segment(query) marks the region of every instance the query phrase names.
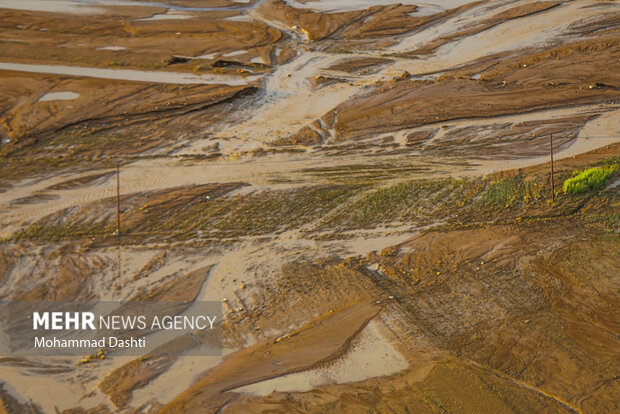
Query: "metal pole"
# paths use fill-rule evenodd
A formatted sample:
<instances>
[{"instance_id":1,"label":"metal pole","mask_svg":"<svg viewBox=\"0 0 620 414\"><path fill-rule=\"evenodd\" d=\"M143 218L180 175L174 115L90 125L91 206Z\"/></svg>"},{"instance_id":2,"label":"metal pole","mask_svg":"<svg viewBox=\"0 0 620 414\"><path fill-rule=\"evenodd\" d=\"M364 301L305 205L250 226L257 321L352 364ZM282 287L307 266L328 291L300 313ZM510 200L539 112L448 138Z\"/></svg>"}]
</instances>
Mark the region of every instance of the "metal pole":
<instances>
[{"instance_id":1,"label":"metal pole","mask_svg":"<svg viewBox=\"0 0 620 414\"><path fill-rule=\"evenodd\" d=\"M550 151L551 171L551 178L552 196L552 200L553 202L555 197L554 184L554 175L553 154L553 136L554 135L550 134Z\"/></svg>"},{"instance_id":2,"label":"metal pole","mask_svg":"<svg viewBox=\"0 0 620 414\"><path fill-rule=\"evenodd\" d=\"M120 235L121 230L120 211L120 176L119 165L118 163L116 167L117 195L116 199L117 221L117 227L116 231L117 235Z\"/></svg>"}]
</instances>

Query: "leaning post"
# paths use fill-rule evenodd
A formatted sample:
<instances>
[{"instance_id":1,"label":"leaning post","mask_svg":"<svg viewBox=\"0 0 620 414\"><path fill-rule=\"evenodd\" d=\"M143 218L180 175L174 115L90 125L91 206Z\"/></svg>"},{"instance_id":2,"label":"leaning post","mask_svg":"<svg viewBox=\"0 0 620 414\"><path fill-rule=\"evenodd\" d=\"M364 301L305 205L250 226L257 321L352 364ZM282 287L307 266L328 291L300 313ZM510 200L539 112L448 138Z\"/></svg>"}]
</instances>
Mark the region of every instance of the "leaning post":
<instances>
[{"instance_id":1,"label":"leaning post","mask_svg":"<svg viewBox=\"0 0 620 414\"><path fill-rule=\"evenodd\" d=\"M121 231L120 208L120 168L118 163L117 162L116 171L116 210L117 222L116 235L119 236Z\"/></svg>"},{"instance_id":2,"label":"leaning post","mask_svg":"<svg viewBox=\"0 0 620 414\"><path fill-rule=\"evenodd\" d=\"M553 136L554 135L550 134L550 151L551 171L551 187L552 197L552 201L553 203L555 198L554 181L554 174L553 153Z\"/></svg>"}]
</instances>

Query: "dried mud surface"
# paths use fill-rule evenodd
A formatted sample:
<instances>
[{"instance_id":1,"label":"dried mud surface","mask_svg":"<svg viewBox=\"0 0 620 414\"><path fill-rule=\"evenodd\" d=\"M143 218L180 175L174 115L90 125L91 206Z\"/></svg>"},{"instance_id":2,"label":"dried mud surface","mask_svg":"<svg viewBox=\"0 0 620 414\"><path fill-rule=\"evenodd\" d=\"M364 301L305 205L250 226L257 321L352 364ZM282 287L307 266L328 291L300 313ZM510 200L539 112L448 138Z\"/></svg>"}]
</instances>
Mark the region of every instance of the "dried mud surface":
<instances>
[{"instance_id":1,"label":"dried mud surface","mask_svg":"<svg viewBox=\"0 0 620 414\"><path fill-rule=\"evenodd\" d=\"M615 2L441 1L418 3L259 0L246 2L224 0L131 2L119 6L97 0L86 5L68 1L47 12L16 2L0 2L0 300L221 301L224 333L222 357L183 356L198 345L180 339L161 345L178 350L181 356L109 356L83 365L80 358L0 357L0 413L412 413L618 413L620 354L620 259L620 176L617 170L597 189L566 195L561 186L576 170L620 164L620 9ZM116 236L116 165L120 165L122 232ZM554 195L549 172L549 137L552 133L555 152Z\"/></svg>"}]
</instances>

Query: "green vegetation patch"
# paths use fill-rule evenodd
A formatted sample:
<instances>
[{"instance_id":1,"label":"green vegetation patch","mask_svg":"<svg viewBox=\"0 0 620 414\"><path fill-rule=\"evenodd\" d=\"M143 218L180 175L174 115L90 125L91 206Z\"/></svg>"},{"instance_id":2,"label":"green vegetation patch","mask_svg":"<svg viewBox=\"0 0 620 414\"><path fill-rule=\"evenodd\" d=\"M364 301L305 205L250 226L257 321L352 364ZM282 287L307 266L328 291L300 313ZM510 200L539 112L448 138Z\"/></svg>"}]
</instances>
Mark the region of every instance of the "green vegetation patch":
<instances>
[{"instance_id":1,"label":"green vegetation patch","mask_svg":"<svg viewBox=\"0 0 620 414\"><path fill-rule=\"evenodd\" d=\"M527 204L532 200L538 199L542 196L540 187L537 183L528 181L519 175L518 177L513 177L501 179L490 184L490 185L483 195L482 200L484 204L497 208L508 208L515 207Z\"/></svg>"},{"instance_id":2,"label":"green vegetation patch","mask_svg":"<svg viewBox=\"0 0 620 414\"><path fill-rule=\"evenodd\" d=\"M308 225L342 204L349 198L359 192L361 188L352 186L312 186L280 191L266 191L249 194L218 197L212 192L207 191L190 193L191 189L180 190L171 197L152 194L154 201L142 200L123 200L125 211L122 215L122 235L145 238L187 240L197 236L222 238L229 237L254 236L280 232ZM14 238L18 240L54 241L79 239L112 234L115 228L115 217L112 213L94 222L92 220L93 212L91 208L86 208L74 214L62 214L63 220L58 222L57 215L49 216L17 233ZM107 211L113 211L113 199L108 199ZM212 194L212 199L205 198L205 194ZM189 194L187 199L183 199L184 192Z\"/></svg>"},{"instance_id":3,"label":"green vegetation patch","mask_svg":"<svg viewBox=\"0 0 620 414\"><path fill-rule=\"evenodd\" d=\"M416 182L406 182L379 189L369 194L355 204L352 209L347 211L351 221L355 226L368 227L373 227L380 223L388 222L396 220L423 196L437 191L442 187L444 183L438 181Z\"/></svg>"},{"instance_id":4,"label":"green vegetation patch","mask_svg":"<svg viewBox=\"0 0 620 414\"><path fill-rule=\"evenodd\" d=\"M370 190L359 199L341 209L324 223L324 228L331 228L335 226L341 226L345 228L373 228L382 224L398 222L422 224L444 219L464 211L463 208L470 203L482 190L484 183L480 180L436 179L432 180L417 180L397 183L389 186Z\"/></svg>"},{"instance_id":5,"label":"green vegetation patch","mask_svg":"<svg viewBox=\"0 0 620 414\"><path fill-rule=\"evenodd\" d=\"M156 228L176 233L180 232L187 236L192 232L199 230L216 237L233 237L245 235L258 235L283 231L307 224L318 219L356 193L360 189L350 186L319 186L301 188L288 191L268 191L260 193L227 197L196 205L189 209L182 211L163 222L154 224Z\"/></svg>"},{"instance_id":6,"label":"green vegetation patch","mask_svg":"<svg viewBox=\"0 0 620 414\"><path fill-rule=\"evenodd\" d=\"M618 164L607 165L607 166L592 168L581 171L574 171L573 176L565 181L563 185L563 190L565 194L576 194L585 192L602 188L607 179L618 169Z\"/></svg>"},{"instance_id":7,"label":"green vegetation patch","mask_svg":"<svg viewBox=\"0 0 620 414\"><path fill-rule=\"evenodd\" d=\"M64 240L69 240L87 238L108 234L112 234L115 229L113 225L109 224L101 223L86 225L82 223L68 225L50 224L52 225L39 224L38 223L30 226L17 232L13 237L16 240L44 241L51 242L58 242Z\"/></svg>"}]
</instances>

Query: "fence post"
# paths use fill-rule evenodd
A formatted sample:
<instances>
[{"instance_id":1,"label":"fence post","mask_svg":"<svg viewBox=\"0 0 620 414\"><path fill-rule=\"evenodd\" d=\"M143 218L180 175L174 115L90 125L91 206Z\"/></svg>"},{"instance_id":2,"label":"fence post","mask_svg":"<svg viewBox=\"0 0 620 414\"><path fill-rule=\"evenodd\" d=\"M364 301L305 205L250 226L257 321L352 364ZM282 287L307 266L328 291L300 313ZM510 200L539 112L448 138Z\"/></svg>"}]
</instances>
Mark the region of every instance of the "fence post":
<instances>
[{"instance_id":1,"label":"fence post","mask_svg":"<svg viewBox=\"0 0 620 414\"><path fill-rule=\"evenodd\" d=\"M116 235L119 236L121 232L120 208L120 179L119 175L120 171L119 165L117 162L116 171L116 181L117 185L116 188L116 206L117 220L117 224Z\"/></svg>"},{"instance_id":2,"label":"fence post","mask_svg":"<svg viewBox=\"0 0 620 414\"><path fill-rule=\"evenodd\" d=\"M551 171L551 185L552 197L552 201L553 203L555 198L554 181L554 174L553 153L553 136L554 135L550 134L550 151Z\"/></svg>"}]
</instances>

